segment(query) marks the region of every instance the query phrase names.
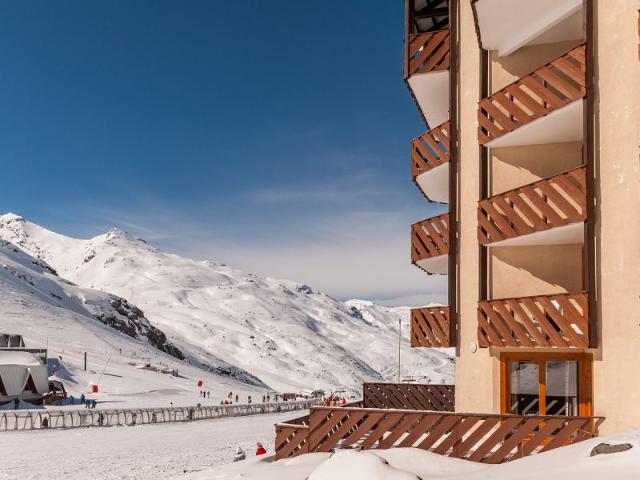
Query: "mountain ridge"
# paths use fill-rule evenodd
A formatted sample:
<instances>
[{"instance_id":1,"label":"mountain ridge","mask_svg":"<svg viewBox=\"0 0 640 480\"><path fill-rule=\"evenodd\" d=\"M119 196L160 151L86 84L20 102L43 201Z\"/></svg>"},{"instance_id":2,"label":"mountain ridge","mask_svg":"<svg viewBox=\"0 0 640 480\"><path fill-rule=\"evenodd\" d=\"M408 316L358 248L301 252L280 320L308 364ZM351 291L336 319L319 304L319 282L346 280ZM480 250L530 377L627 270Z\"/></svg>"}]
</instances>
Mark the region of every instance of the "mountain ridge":
<instances>
[{"instance_id":1,"label":"mountain ridge","mask_svg":"<svg viewBox=\"0 0 640 480\"><path fill-rule=\"evenodd\" d=\"M246 273L221 263L210 261L200 262L165 252L118 228L89 239L75 239L50 231L14 214L0 215L0 237L17 245L20 249L52 266L60 276L85 288L93 288L116 295L139 307L154 326L165 332L170 341L204 367L222 362L249 373L261 382L281 391L316 387L330 389L345 386L353 390L364 381L381 381L394 378L397 373L397 322L404 323L405 343L408 330L408 308L385 307L361 300L339 301L304 284ZM452 355L443 351L404 348L403 356L407 374L439 382L452 383Z\"/></svg>"}]
</instances>

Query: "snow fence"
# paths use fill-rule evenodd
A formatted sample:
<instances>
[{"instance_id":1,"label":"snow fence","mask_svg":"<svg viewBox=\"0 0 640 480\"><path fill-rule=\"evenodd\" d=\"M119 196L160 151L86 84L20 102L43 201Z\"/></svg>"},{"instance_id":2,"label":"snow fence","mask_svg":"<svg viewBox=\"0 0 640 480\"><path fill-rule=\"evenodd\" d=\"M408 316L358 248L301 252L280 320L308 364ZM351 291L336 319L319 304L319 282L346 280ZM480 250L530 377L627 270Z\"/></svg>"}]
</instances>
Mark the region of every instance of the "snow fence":
<instances>
[{"instance_id":1,"label":"snow fence","mask_svg":"<svg viewBox=\"0 0 640 480\"><path fill-rule=\"evenodd\" d=\"M110 427L115 426L132 426L146 424L180 422L230 417L234 417L284 412L309 409L317 400L303 400L272 403L184 407L158 408L110 409L69 409L51 410L47 409L29 410L0 411L0 431L28 430L54 428Z\"/></svg>"}]
</instances>

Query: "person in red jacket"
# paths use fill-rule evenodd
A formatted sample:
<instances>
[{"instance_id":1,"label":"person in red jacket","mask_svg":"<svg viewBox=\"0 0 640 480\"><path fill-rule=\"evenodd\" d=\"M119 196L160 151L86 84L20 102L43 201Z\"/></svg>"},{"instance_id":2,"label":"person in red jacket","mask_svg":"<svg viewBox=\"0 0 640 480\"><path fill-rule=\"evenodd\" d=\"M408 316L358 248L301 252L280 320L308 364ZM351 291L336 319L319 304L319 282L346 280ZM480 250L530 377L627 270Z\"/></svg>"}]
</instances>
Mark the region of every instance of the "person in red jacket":
<instances>
[{"instance_id":1,"label":"person in red jacket","mask_svg":"<svg viewBox=\"0 0 640 480\"><path fill-rule=\"evenodd\" d=\"M266 454L266 450L261 442L259 442L257 443L256 456Z\"/></svg>"}]
</instances>

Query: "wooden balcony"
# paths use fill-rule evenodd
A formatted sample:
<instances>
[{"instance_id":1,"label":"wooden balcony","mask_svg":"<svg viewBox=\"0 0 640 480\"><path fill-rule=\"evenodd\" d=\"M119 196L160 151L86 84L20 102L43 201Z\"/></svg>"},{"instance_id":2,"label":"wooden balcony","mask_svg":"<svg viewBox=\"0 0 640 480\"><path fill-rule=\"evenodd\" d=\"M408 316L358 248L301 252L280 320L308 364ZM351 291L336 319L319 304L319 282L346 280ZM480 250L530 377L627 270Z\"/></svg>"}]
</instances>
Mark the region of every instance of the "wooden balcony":
<instances>
[{"instance_id":1,"label":"wooden balcony","mask_svg":"<svg viewBox=\"0 0 640 480\"><path fill-rule=\"evenodd\" d=\"M449 64L450 51L449 40L449 30L440 30L423 33L413 34L407 35L408 52L405 61L405 78L421 73L428 73L441 70L449 70Z\"/></svg>"},{"instance_id":2,"label":"wooden balcony","mask_svg":"<svg viewBox=\"0 0 640 480\"><path fill-rule=\"evenodd\" d=\"M411 145L412 179L430 201L445 203L449 202L448 165L450 157L450 133L451 123L448 121L418 137L413 140Z\"/></svg>"},{"instance_id":3,"label":"wooden balcony","mask_svg":"<svg viewBox=\"0 0 640 480\"><path fill-rule=\"evenodd\" d=\"M450 332L450 310L448 306L439 306L435 307L416 308L411 310L411 347L444 348L454 346Z\"/></svg>"},{"instance_id":4,"label":"wooden balcony","mask_svg":"<svg viewBox=\"0 0 640 480\"><path fill-rule=\"evenodd\" d=\"M410 33L405 36L404 70L404 79L425 121L429 127L442 124L449 119L449 84L450 42L449 30L437 30L433 31Z\"/></svg>"},{"instance_id":5,"label":"wooden balcony","mask_svg":"<svg viewBox=\"0 0 640 480\"><path fill-rule=\"evenodd\" d=\"M589 327L588 296L586 292L481 301L478 305L478 338L480 347L530 347L589 348Z\"/></svg>"},{"instance_id":6,"label":"wooden balcony","mask_svg":"<svg viewBox=\"0 0 640 480\"><path fill-rule=\"evenodd\" d=\"M480 145L494 146L491 142L555 111L559 110L586 95L585 78L585 44L573 49L547 64L479 102L478 115L479 127L478 136ZM551 124L545 128L552 134L555 126ZM541 142L531 140L532 144Z\"/></svg>"},{"instance_id":7,"label":"wooden balcony","mask_svg":"<svg viewBox=\"0 0 640 480\"><path fill-rule=\"evenodd\" d=\"M455 385L433 384L377 383L364 383L363 388L363 408L422 410L454 412L455 408Z\"/></svg>"},{"instance_id":8,"label":"wooden balcony","mask_svg":"<svg viewBox=\"0 0 640 480\"><path fill-rule=\"evenodd\" d=\"M299 429L300 434L293 437L290 443L276 441L276 458L286 458L304 453L321 452L330 452L338 446L365 449L385 449L399 447L414 447L451 457L492 464L501 463L552 450L559 447L589 439L595 436L602 417L582 417L475 414L440 412L413 410L375 409L348 407L312 407L307 425Z\"/></svg>"},{"instance_id":9,"label":"wooden balcony","mask_svg":"<svg viewBox=\"0 0 640 480\"><path fill-rule=\"evenodd\" d=\"M308 453L308 449L307 440L309 428L309 415L305 415L288 421L285 423L276 424L276 437L275 441L276 459L286 458L296 456L301 454Z\"/></svg>"},{"instance_id":10,"label":"wooden balcony","mask_svg":"<svg viewBox=\"0 0 640 480\"><path fill-rule=\"evenodd\" d=\"M447 273L448 264L445 256L449 253L449 213L444 214L412 224L411 257L412 262L429 273L438 273L443 274Z\"/></svg>"},{"instance_id":11,"label":"wooden balcony","mask_svg":"<svg viewBox=\"0 0 640 480\"><path fill-rule=\"evenodd\" d=\"M530 243L526 239L519 239L519 245L540 244L541 237L538 233L583 222L587 219L586 200L586 167L583 166L544 180L538 181L480 201L478 205L478 232L479 242L483 245L508 244L507 240L527 235Z\"/></svg>"}]
</instances>

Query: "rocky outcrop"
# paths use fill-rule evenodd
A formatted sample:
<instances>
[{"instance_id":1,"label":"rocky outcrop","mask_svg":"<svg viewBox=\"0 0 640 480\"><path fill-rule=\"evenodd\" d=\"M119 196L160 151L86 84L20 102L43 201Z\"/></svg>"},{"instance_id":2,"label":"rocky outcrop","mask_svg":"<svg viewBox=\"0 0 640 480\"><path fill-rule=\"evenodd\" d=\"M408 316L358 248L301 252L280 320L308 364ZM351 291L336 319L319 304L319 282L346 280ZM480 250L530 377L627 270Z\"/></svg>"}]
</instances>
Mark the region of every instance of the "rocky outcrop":
<instances>
[{"instance_id":1,"label":"rocky outcrop","mask_svg":"<svg viewBox=\"0 0 640 480\"><path fill-rule=\"evenodd\" d=\"M103 307L103 311L94 315L94 318L102 323L123 333L131 337L147 341L154 347L172 356L181 360L185 358L183 353L175 346L168 341L164 332L157 328L151 325L149 321L144 317L144 312L134 305L128 303L126 299L115 296L111 296L111 300L109 304L110 308Z\"/></svg>"}]
</instances>

